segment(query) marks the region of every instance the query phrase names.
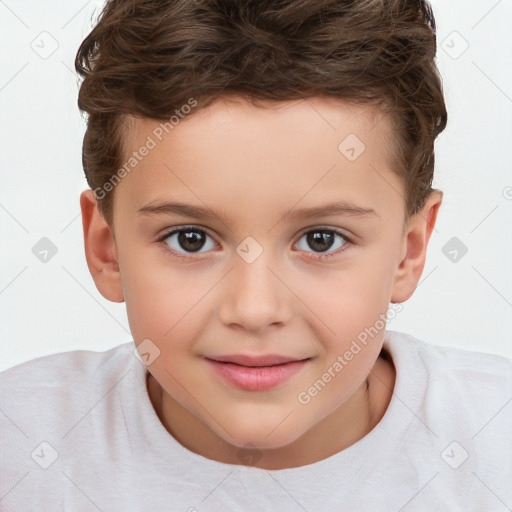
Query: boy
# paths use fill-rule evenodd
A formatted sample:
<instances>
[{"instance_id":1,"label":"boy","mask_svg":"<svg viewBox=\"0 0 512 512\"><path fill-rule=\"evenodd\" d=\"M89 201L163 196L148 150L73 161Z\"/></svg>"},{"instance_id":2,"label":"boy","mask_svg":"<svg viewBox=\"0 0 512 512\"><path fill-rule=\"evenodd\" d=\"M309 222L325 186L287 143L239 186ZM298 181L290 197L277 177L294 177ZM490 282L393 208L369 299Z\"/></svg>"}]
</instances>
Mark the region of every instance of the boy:
<instances>
[{"instance_id":1,"label":"boy","mask_svg":"<svg viewBox=\"0 0 512 512\"><path fill-rule=\"evenodd\" d=\"M76 351L36 359L1 373L2 447L1 510L161 510L184 511L224 510L493 511L512 507L511 361L502 357L428 345L406 334L386 331L386 315L412 296L424 267L427 248L443 195L431 188L434 162L433 143L447 119L435 58L435 23L427 4L415 0L365 1L318 0L314 2L113 0L108 2L98 23L77 52L76 67L83 77L78 106L89 115L83 150L84 167L90 188L81 195L86 260L99 292L110 301L125 302L134 341L104 352Z\"/></svg>"}]
</instances>

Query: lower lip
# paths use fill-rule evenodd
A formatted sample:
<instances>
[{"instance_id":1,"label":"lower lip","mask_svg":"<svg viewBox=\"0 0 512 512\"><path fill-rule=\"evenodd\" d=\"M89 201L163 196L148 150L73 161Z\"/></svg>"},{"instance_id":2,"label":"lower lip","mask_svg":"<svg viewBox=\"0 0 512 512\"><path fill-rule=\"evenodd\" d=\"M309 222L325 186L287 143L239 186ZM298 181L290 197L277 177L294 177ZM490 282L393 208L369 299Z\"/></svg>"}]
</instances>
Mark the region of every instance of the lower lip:
<instances>
[{"instance_id":1,"label":"lower lip","mask_svg":"<svg viewBox=\"0 0 512 512\"><path fill-rule=\"evenodd\" d=\"M308 360L295 361L278 365L262 367L251 367L243 366L232 363L225 363L207 359L206 360L218 375L231 384L241 389L252 391L263 391L272 389L285 382L302 369Z\"/></svg>"}]
</instances>

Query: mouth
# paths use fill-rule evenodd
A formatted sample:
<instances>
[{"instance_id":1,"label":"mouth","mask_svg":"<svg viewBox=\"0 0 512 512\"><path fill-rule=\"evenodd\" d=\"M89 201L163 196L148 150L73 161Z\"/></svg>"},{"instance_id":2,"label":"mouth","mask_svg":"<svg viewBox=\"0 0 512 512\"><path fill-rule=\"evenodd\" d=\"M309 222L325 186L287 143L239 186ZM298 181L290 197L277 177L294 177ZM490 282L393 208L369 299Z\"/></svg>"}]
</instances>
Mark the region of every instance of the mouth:
<instances>
[{"instance_id":1,"label":"mouth","mask_svg":"<svg viewBox=\"0 0 512 512\"><path fill-rule=\"evenodd\" d=\"M311 358L299 359L291 357L270 354L259 356L238 355L205 357L206 361L218 376L230 384L240 389L251 391L264 391L272 389L287 381L301 370L308 362Z\"/></svg>"}]
</instances>

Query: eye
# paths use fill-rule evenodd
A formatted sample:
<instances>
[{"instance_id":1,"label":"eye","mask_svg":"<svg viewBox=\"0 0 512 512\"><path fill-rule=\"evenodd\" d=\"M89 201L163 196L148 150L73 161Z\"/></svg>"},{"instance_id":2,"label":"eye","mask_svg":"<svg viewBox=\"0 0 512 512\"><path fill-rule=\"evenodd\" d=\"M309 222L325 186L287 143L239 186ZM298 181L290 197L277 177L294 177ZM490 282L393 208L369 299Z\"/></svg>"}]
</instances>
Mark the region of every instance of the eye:
<instances>
[{"instance_id":1,"label":"eye","mask_svg":"<svg viewBox=\"0 0 512 512\"><path fill-rule=\"evenodd\" d=\"M192 226L184 226L172 230L160 237L158 241L165 243L165 249L171 252L174 256L185 258L194 257L191 255L207 252L213 249L217 246L216 242L207 234L205 230ZM344 246L352 241L348 237L338 230L329 228L316 228L310 230L302 235L296 245L297 249L306 252L313 252L316 258L321 260L333 257L343 250Z\"/></svg>"},{"instance_id":2,"label":"eye","mask_svg":"<svg viewBox=\"0 0 512 512\"><path fill-rule=\"evenodd\" d=\"M160 241L164 242L170 248L171 252L178 256L187 257L187 254L191 254L205 252L216 247L216 244L210 236L205 231L195 227L180 227L182 228L172 230L160 238Z\"/></svg>"},{"instance_id":3,"label":"eye","mask_svg":"<svg viewBox=\"0 0 512 512\"><path fill-rule=\"evenodd\" d=\"M308 247L313 249L314 254L316 254L322 259L326 259L337 254L346 244L350 242L349 238L339 231L338 230L323 228L315 228L302 235L296 245L298 249L308 252ZM331 248L333 251L327 253Z\"/></svg>"}]
</instances>

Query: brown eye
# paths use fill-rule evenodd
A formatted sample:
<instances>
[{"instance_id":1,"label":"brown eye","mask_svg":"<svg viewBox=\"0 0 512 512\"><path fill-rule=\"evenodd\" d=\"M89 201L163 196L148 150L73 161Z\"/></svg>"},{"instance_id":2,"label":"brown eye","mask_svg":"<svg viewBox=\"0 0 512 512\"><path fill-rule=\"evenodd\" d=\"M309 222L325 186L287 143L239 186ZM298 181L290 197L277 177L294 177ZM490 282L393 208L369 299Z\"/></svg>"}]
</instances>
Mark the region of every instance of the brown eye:
<instances>
[{"instance_id":1,"label":"brown eye","mask_svg":"<svg viewBox=\"0 0 512 512\"><path fill-rule=\"evenodd\" d=\"M331 248L335 240L333 234L329 232L325 231L315 231L307 234L306 236L306 240L309 247L318 252L324 252Z\"/></svg>"},{"instance_id":2,"label":"brown eye","mask_svg":"<svg viewBox=\"0 0 512 512\"><path fill-rule=\"evenodd\" d=\"M318 228L304 233L297 244L297 248L307 252L311 252L310 249L315 253L319 253L321 254L330 251L330 254L335 253L350 241L348 238L338 231L330 229L320 229ZM334 248L334 252L329 250Z\"/></svg>"},{"instance_id":3,"label":"brown eye","mask_svg":"<svg viewBox=\"0 0 512 512\"><path fill-rule=\"evenodd\" d=\"M206 251L216 247L215 242L202 230L195 228L180 228L166 235L162 240L174 251L180 253L192 253L205 252L201 250L206 247Z\"/></svg>"}]
</instances>

